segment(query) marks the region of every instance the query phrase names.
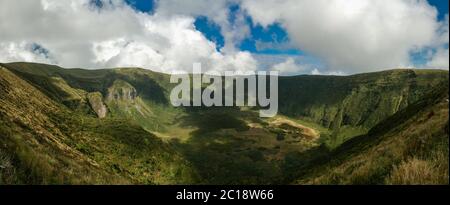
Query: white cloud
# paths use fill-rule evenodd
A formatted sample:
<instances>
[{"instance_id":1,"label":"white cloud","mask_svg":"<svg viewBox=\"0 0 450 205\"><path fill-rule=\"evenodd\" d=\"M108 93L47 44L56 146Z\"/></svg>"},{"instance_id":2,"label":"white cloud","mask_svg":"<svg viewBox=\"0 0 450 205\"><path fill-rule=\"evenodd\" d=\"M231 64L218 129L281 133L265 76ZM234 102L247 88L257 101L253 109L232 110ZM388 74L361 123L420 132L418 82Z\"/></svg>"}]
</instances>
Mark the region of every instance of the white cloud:
<instances>
[{"instance_id":1,"label":"white cloud","mask_svg":"<svg viewBox=\"0 0 450 205\"><path fill-rule=\"evenodd\" d=\"M411 66L410 53L425 50L433 50L425 66L436 68L448 68L448 14L444 22L437 22L437 10L424 0L261 0L158 0L156 9L152 14L137 12L121 0L103 0L103 7L99 9L90 4L90 0L0 0L0 62L25 61L52 63L67 67L82 67L89 68L135 66L166 72L183 70L191 71L193 62L203 62L203 70L263 70L276 69L288 74L311 73L316 68L323 74L335 74L363 72L390 68ZM239 50L237 45L251 34L245 18L248 13L255 22L265 26L277 22L286 29L292 42L280 46L294 46L325 62L325 65L315 66L299 60L299 56L289 57L265 56L253 54ZM209 41L202 33L196 30L194 23L196 16L206 16L221 26L221 32L225 39L225 46L218 52L214 42ZM229 6L238 3L242 8L230 14ZM39 45L47 54L34 49L32 45ZM273 45L257 43L258 48ZM235 22L230 22L231 14Z\"/></svg>"},{"instance_id":2,"label":"white cloud","mask_svg":"<svg viewBox=\"0 0 450 205\"><path fill-rule=\"evenodd\" d=\"M449 49L447 48L439 48L432 56L426 65L427 69L428 68L449 69Z\"/></svg>"},{"instance_id":3,"label":"white cloud","mask_svg":"<svg viewBox=\"0 0 450 205\"><path fill-rule=\"evenodd\" d=\"M448 46L449 42L449 17L448 13L445 17L445 19L441 24L439 31L440 35L438 35L436 41L435 39L436 44L435 46L437 47L436 51L431 53L429 60L425 66L429 68L449 69L449 50Z\"/></svg>"},{"instance_id":4,"label":"white cloud","mask_svg":"<svg viewBox=\"0 0 450 205\"><path fill-rule=\"evenodd\" d=\"M440 28L438 29L438 33L436 41L435 39L436 46L444 45L449 43L449 14L446 14L443 21L440 24Z\"/></svg>"},{"instance_id":5,"label":"white cloud","mask_svg":"<svg viewBox=\"0 0 450 205\"><path fill-rule=\"evenodd\" d=\"M319 75L322 73L317 69L315 69L311 71L311 74L314 75Z\"/></svg>"},{"instance_id":6,"label":"white cloud","mask_svg":"<svg viewBox=\"0 0 450 205\"><path fill-rule=\"evenodd\" d=\"M13 43L8 43L0 42L0 54L0 58L3 58L5 62L20 61L37 62L52 63L52 62L51 58L50 58L44 54L33 49L33 45L25 42Z\"/></svg>"},{"instance_id":7,"label":"white cloud","mask_svg":"<svg viewBox=\"0 0 450 205\"><path fill-rule=\"evenodd\" d=\"M221 50L226 53L232 53L237 51L236 46L243 40L250 35L250 29L245 18L245 12L242 10L233 11L234 22L230 22L231 15L229 8L230 6L239 4L242 0L159 0L157 3L157 12L163 15L169 15L179 14L193 16L206 16L220 26L222 35L223 35L225 42L224 48Z\"/></svg>"},{"instance_id":8,"label":"white cloud","mask_svg":"<svg viewBox=\"0 0 450 205\"><path fill-rule=\"evenodd\" d=\"M106 67L137 66L167 72L178 70L192 71L192 63L197 62L204 63L203 70L253 70L257 69L257 63L249 53L237 51L227 53L218 52L214 43L205 38L203 34L195 29L193 16L178 14L168 15L157 12L153 15L135 11L121 0L103 1L103 7L99 9L90 4L90 0L19 0L15 1L0 1L0 45L4 48L1 52L0 61L4 62L16 61L53 62L66 67ZM37 44L48 50L53 59L46 58L27 47L28 44Z\"/></svg>"},{"instance_id":9,"label":"white cloud","mask_svg":"<svg viewBox=\"0 0 450 205\"><path fill-rule=\"evenodd\" d=\"M311 72L311 75L329 75L338 76L342 76L347 75L344 72L340 71L326 71L324 72L320 71L316 68L317 69L313 69Z\"/></svg>"},{"instance_id":10,"label":"white cloud","mask_svg":"<svg viewBox=\"0 0 450 205\"><path fill-rule=\"evenodd\" d=\"M437 11L424 0L323 0L287 0L283 1L271 0L244 0L242 4L256 23L266 26L278 21L286 29L295 45L299 48L325 60L330 68L351 73L383 69L410 65L410 52L439 44L438 40L440 24L437 20Z\"/></svg>"},{"instance_id":11,"label":"white cloud","mask_svg":"<svg viewBox=\"0 0 450 205\"><path fill-rule=\"evenodd\" d=\"M294 58L290 57L291 58L287 58L286 61L282 62L283 63L275 64L270 70L279 71L281 75L286 75L298 73L303 72L307 69L305 66L300 65L296 63Z\"/></svg>"}]
</instances>

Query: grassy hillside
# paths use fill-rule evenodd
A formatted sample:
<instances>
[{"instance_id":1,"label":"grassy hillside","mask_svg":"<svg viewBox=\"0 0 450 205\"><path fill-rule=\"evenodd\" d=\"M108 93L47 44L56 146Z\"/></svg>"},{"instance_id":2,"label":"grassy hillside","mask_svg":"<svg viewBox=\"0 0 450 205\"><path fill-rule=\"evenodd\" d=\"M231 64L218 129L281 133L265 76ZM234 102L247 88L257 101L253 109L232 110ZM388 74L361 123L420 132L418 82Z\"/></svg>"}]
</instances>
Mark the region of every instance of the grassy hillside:
<instances>
[{"instance_id":1,"label":"grassy hillside","mask_svg":"<svg viewBox=\"0 0 450 205\"><path fill-rule=\"evenodd\" d=\"M99 120L94 116L86 114L77 110L72 110L63 105L56 103L31 85L3 67L0 70L0 132L1 136L0 141L0 184L7 184L159 184L194 183L196 178L196 174L187 161L170 146L132 122L118 119L111 119Z\"/></svg>"},{"instance_id":2,"label":"grassy hillside","mask_svg":"<svg viewBox=\"0 0 450 205\"><path fill-rule=\"evenodd\" d=\"M410 137L410 132L402 133L397 130L416 123L414 115L431 108L436 104L420 104L421 100L438 87L448 88L448 72L437 70L395 70L349 76L309 76L279 77L279 93L280 111L277 117L266 119L260 118L255 110L243 107L220 108L175 108L170 105L168 96L174 85L169 83L169 75L136 68L126 68L95 70L67 69L49 65L29 63L1 64L0 92L7 94L1 96L0 129L1 138L0 161L0 183L16 183L53 184L66 183L173 184L184 183L207 184L257 184L306 183L395 183L384 179L391 169L401 170L412 165L399 166L405 154L399 154L383 163L373 163L373 168L386 169L383 180L362 174L362 181L354 180L360 172L344 172L335 182L327 179L338 171L320 172L321 167L331 170L341 162L350 163L358 160L348 157L353 150L375 149L374 139L384 139L385 132L390 132L394 141L388 146L396 147L399 140ZM445 130L436 120L431 120L427 126L433 127L434 131ZM425 158L414 155L414 163ZM444 177L441 166L436 176ZM417 153L407 147L402 152ZM380 157L379 152L373 152L372 158ZM444 118L449 112L434 116ZM413 108L408 115L402 113ZM27 150L25 154L17 150Z\"/></svg>"},{"instance_id":3,"label":"grassy hillside","mask_svg":"<svg viewBox=\"0 0 450 205\"><path fill-rule=\"evenodd\" d=\"M336 149L312 160L309 164L296 167L291 165L290 169L296 174L302 175L294 182L301 184L449 184L449 178L449 122L448 85L435 90L423 98L380 123L370 130L368 134L356 137L343 144Z\"/></svg>"},{"instance_id":4,"label":"grassy hillside","mask_svg":"<svg viewBox=\"0 0 450 205\"><path fill-rule=\"evenodd\" d=\"M281 79L279 84L280 90L279 96L280 108L280 113L296 118L312 121L330 129L332 133L326 141L330 147L335 147L354 136L365 133L376 124L423 97L427 93L433 90L434 87L444 83L448 83L449 78L448 71L434 70L418 70L400 69L373 73L361 74L350 76L298 76Z\"/></svg>"}]
</instances>

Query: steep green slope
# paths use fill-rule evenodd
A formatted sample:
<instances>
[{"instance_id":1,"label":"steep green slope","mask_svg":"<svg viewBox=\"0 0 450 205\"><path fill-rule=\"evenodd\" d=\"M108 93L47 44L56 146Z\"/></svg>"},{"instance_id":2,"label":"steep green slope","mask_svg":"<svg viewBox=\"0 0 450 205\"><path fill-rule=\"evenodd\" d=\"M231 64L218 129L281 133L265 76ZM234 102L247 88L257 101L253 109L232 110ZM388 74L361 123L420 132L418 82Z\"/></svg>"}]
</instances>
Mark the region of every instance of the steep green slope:
<instances>
[{"instance_id":1,"label":"steep green slope","mask_svg":"<svg viewBox=\"0 0 450 205\"><path fill-rule=\"evenodd\" d=\"M374 73L361 74L350 76L304 76L288 77L280 80L279 87L279 92L280 112L285 115L318 123L332 130L332 134L326 141L329 146L335 147L351 137L364 133L378 123L421 98L426 93L430 92L436 86L443 83L448 83L449 78L448 71L436 70L414 70L404 69L402 70L393 70Z\"/></svg>"},{"instance_id":2,"label":"steep green slope","mask_svg":"<svg viewBox=\"0 0 450 205\"><path fill-rule=\"evenodd\" d=\"M443 85L428 95L375 126L367 135L356 137L346 142L330 153L315 156L309 163L302 166L291 166L290 171L301 175L295 183L304 184L449 184L449 178L449 120L448 85Z\"/></svg>"},{"instance_id":3,"label":"steep green slope","mask_svg":"<svg viewBox=\"0 0 450 205\"><path fill-rule=\"evenodd\" d=\"M72 110L63 105L56 102L5 68L0 66L0 184L162 184L193 183L196 178L195 172L179 153L175 151L171 145L163 142L134 123L118 119L110 119L100 120L95 117L76 110Z\"/></svg>"},{"instance_id":4,"label":"steep green slope","mask_svg":"<svg viewBox=\"0 0 450 205\"><path fill-rule=\"evenodd\" d=\"M317 183L309 171L326 162L332 153L338 155L339 150L359 149L357 144L353 146L353 137L366 134L373 127L396 113L409 107L442 84L448 84L448 72L437 70L396 70L348 76L309 76L279 77L280 114L272 119L261 119L254 110L246 108L175 108L170 105L168 97L172 87L168 75L137 68L127 68L96 70L68 69L48 65L28 63L11 63L2 65L14 73L16 78L31 88L22 90L24 96L36 95L58 108L40 115L51 116L51 127L18 129L16 124L9 122L13 117L11 110L20 109L14 106L26 107L25 111L42 108L33 104L21 105L29 100L25 97L19 99L7 98L11 107L2 107L4 112L2 132L11 135L18 135L40 129L52 131L53 127L63 134L56 139L97 164L99 176L90 177L98 181L66 179L63 183L163 183L240 184L269 184L286 183L298 179L302 183ZM6 161L21 161L14 150L18 145L13 144L3 151ZM102 182L101 177L112 175L114 180ZM19 170L40 170L33 167L15 167ZM369 142L372 138L358 137L354 140ZM72 170L60 176L72 178ZM52 158L55 151L43 150ZM91 168L79 165L88 172ZM54 180L46 183L58 183L62 181ZM391 165L396 164L396 160L387 162ZM52 172L47 177L57 175ZM372 181L365 181L369 183L379 183Z\"/></svg>"},{"instance_id":5,"label":"steep green slope","mask_svg":"<svg viewBox=\"0 0 450 205\"><path fill-rule=\"evenodd\" d=\"M169 76L163 74L137 68L127 68L96 70L70 69L65 69L55 66L31 63L12 63L2 65L7 68L36 87L52 99L65 105L70 108L94 115L98 115L101 104L105 104L109 115L113 117L125 118L134 122L140 125L147 130L154 130L158 131L165 130L167 125L172 123L171 118L165 116L172 116L177 114L176 109L173 108L168 101L168 97L172 86L169 82ZM133 89L133 96L126 96L134 98L124 98L120 92L128 90ZM94 93L101 94L102 98L102 102L94 100L92 97ZM114 98L114 95L119 95L121 98Z\"/></svg>"}]
</instances>

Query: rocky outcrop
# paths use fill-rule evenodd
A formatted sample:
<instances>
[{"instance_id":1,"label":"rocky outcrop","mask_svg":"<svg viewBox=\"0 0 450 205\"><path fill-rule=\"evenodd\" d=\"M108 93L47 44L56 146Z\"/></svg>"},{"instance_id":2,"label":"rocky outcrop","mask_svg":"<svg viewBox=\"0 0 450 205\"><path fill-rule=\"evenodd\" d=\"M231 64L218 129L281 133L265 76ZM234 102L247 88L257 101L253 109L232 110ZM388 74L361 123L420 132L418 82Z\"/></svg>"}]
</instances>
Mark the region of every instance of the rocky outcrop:
<instances>
[{"instance_id":1,"label":"rocky outcrop","mask_svg":"<svg viewBox=\"0 0 450 205\"><path fill-rule=\"evenodd\" d=\"M103 97L101 93L99 92L95 92L91 93L88 93L87 95L88 101L90 105L93 110L97 115L100 118L104 118L107 116L108 110L106 106L103 102Z\"/></svg>"},{"instance_id":2,"label":"rocky outcrop","mask_svg":"<svg viewBox=\"0 0 450 205\"><path fill-rule=\"evenodd\" d=\"M113 84L108 90L108 94L107 99L109 101L133 101L135 100L137 96L137 92L135 88L133 86L126 82L122 80L116 80Z\"/></svg>"}]
</instances>

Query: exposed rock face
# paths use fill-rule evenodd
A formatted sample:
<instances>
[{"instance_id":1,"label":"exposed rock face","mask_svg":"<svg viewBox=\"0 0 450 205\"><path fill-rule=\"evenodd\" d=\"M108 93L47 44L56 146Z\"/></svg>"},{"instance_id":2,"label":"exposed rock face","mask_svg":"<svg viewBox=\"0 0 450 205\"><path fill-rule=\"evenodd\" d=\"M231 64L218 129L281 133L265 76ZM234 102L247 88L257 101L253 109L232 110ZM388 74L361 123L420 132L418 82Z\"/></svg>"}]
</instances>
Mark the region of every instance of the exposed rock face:
<instances>
[{"instance_id":1,"label":"exposed rock face","mask_svg":"<svg viewBox=\"0 0 450 205\"><path fill-rule=\"evenodd\" d=\"M89 103L91 107L100 119L101 118L105 118L107 115L108 111L106 106L103 102L103 97L101 93L99 92L94 92L92 93L88 93L87 96Z\"/></svg>"},{"instance_id":2,"label":"exposed rock face","mask_svg":"<svg viewBox=\"0 0 450 205\"><path fill-rule=\"evenodd\" d=\"M113 84L108 90L108 98L107 96L108 101L113 101L111 100L119 101L117 100L129 101L133 101L135 100L137 96L137 92L135 88L133 86L126 82L122 80L116 80Z\"/></svg>"}]
</instances>

